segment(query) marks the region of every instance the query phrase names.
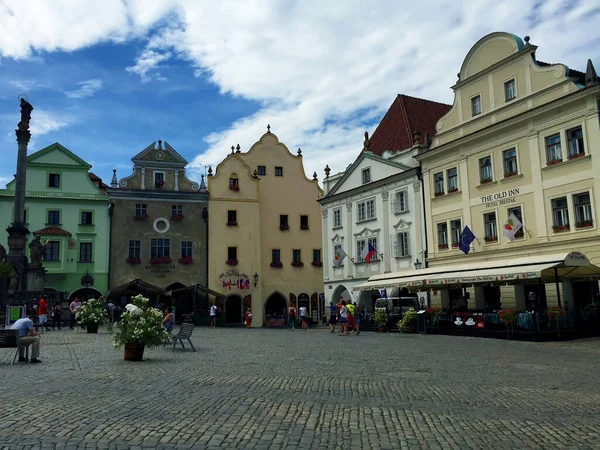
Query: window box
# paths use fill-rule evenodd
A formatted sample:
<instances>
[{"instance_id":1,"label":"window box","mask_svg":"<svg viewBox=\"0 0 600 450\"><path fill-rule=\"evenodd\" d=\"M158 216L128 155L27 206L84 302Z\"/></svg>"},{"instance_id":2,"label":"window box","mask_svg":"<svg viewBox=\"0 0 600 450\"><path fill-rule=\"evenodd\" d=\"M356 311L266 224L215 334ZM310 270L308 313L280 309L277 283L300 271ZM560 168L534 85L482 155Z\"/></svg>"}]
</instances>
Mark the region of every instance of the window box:
<instances>
[{"instance_id":1,"label":"window box","mask_svg":"<svg viewBox=\"0 0 600 450\"><path fill-rule=\"evenodd\" d=\"M441 250L448 249L448 244L440 244L439 246L438 244L438 249Z\"/></svg>"},{"instance_id":2,"label":"window box","mask_svg":"<svg viewBox=\"0 0 600 450\"><path fill-rule=\"evenodd\" d=\"M136 215L135 217L134 215L134 220L137 221L144 221L148 219L148 216L146 215Z\"/></svg>"},{"instance_id":3,"label":"window box","mask_svg":"<svg viewBox=\"0 0 600 450\"><path fill-rule=\"evenodd\" d=\"M240 190L239 186L237 185L231 185L230 183L229 188L230 190L235 191L236 191L236 192Z\"/></svg>"},{"instance_id":4,"label":"window box","mask_svg":"<svg viewBox=\"0 0 600 450\"><path fill-rule=\"evenodd\" d=\"M150 262L152 265L167 264L171 263L171 258L168 256L161 256L163 257L158 257L152 258Z\"/></svg>"},{"instance_id":5,"label":"window box","mask_svg":"<svg viewBox=\"0 0 600 450\"><path fill-rule=\"evenodd\" d=\"M458 188L453 188L455 189L448 190L448 194L456 192L458 192Z\"/></svg>"},{"instance_id":6,"label":"window box","mask_svg":"<svg viewBox=\"0 0 600 450\"><path fill-rule=\"evenodd\" d=\"M176 221L181 221L185 218L184 217L183 215L172 215L171 218L171 220Z\"/></svg>"},{"instance_id":7,"label":"window box","mask_svg":"<svg viewBox=\"0 0 600 450\"><path fill-rule=\"evenodd\" d=\"M290 230L289 229L289 225L280 225L279 229L282 231Z\"/></svg>"},{"instance_id":8,"label":"window box","mask_svg":"<svg viewBox=\"0 0 600 450\"><path fill-rule=\"evenodd\" d=\"M550 161L547 162L547 166L550 166L562 163L563 162L562 159L558 159Z\"/></svg>"},{"instance_id":9,"label":"window box","mask_svg":"<svg viewBox=\"0 0 600 450\"><path fill-rule=\"evenodd\" d=\"M189 265L193 263L193 260L191 256L186 256L179 258L178 262L185 265Z\"/></svg>"},{"instance_id":10,"label":"window box","mask_svg":"<svg viewBox=\"0 0 600 450\"><path fill-rule=\"evenodd\" d=\"M307 225L301 225L300 228L302 230L308 230L309 228L309 226Z\"/></svg>"},{"instance_id":11,"label":"window box","mask_svg":"<svg viewBox=\"0 0 600 450\"><path fill-rule=\"evenodd\" d=\"M238 260L236 259L230 259L226 261L226 264L232 266L234 266L238 264Z\"/></svg>"},{"instance_id":12,"label":"window box","mask_svg":"<svg viewBox=\"0 0 600 450\"><path fill-rule=\"evenodd\" d=\"M435 195L435 197L439 197L444 195L446 193L442 192L437 192L433 195Z\"/></svg>"},{"instance_id":13,"label":"window box","mask_svg":"<svg viewBox=\"0 0 600 450\"><path fill-rule=\"evenodd\" d=\"M491 178L486 179L480 180L480 184L487 184L492 182L494 180Z\"/></svg>"},{"instance_id":14,"label":"window box","mask_svg":"<svg viewBox=\"0 0 600 450\"><path fill-rule=\"evenodd\" d=\"M322 267L323 265L322 261L314 261L310 264L316 267Z\"/></svg>"},{"instance_id":15,"label":"window box","mask_svg":"<svg viewBox=\"0 0 600 450\"><path fill-rule=\"evenodd\" d=\"M281 268L283 267L283 263L280 261L275 261L270 263L270 267L275 268Z\"/></svg>"},{"instance_id":16,"label":"window box","mask_svg":"<svg viewBox=\"0 0 600 450\"><path fill-rule=\"evenodd\" d=\"M518 175L518 173L516 172L511 172L509 173L505 173L504 177L505 179L508 178L513 177Z\"/></svg>"},{"instance_id":17,"label":"window box","mask_svg":"<svg viewBox=\"0 0 600 450\"><path fill-rule=\"evenodd\" d=\"M225 224L230 227L238 226L238 225L237 221L229 221Z\"/></svg>"},{"instance_id":18,"label":"window box","mask_svg":"<svg viewBox=\"0 0 600 450\"><path fill-rule=\"evenodd\" d=\"M165 186L163 185L165 184L163 180L157 180L155 183L155 187L159 189Z\"/></svg>"},{"instance_id":19,"label":"window box","mask_svg":"<svg viewBox=\"0 0 600 450\"><path fill-rule=\"evenodd\" d=\"M571 228L567 225L563 225L561 226L553 226L552 228L555 233L563 232L571 230L569 229Z\"/></svg>"},{"instance_id":20,"label":"window box","mask_svg":"<svg viewBox=\"0 0 600 450\"><path fill-rule=\"evenodd\" d=\"M583 153L580 153L576 154L572 154L574 155L569 154L568 159L571 160L579 158L585 156L585 154Z\"/></svg>"},{"instance_id":21,"label":"window box","mask_svg":"<svg viewBox=\"0 0 600 450\"><path fill-rule=\"evenodd\" d=\"M139 264L141 263L141 259L138 257L134 258L128 258L127 257L126 262L131 265Z\"/></svg>"},{"instance_id":22,"label":"window box","mask_svg":"<svg viewBox=\"0 0 600 450\"><path fill-rule=\"evenodd\" d=\"M455 242L457 243L453 243L451 244L452 248L459 248L460 244L461 243Z\"/></svg>"},{"instance_id":23,"label":"window box","mask_svg":"<svg viewBox=\"0 0 600 450\"><path fill-rule=\"evenodd\" d=\"M300 261L293 261L291 264L292 266L297 267L303 267L304 265L304 263Z\"/></svg>"},{"instance_id":24,"label":"window box","mask_svg":"<svg viewBox=\"0 0 600 450\"><path fill-rule=\"evenodd\" d=\"M593 221L591 220L586 220L588 221L584 221L576 223L575 228L579 229L584 228L592 227L593 225Z\"/></svg>"},{"instance_id":25,"label":"window box","mask_svg":"<svg viewBox=\"0 0 600 450\"><path fill-rule=\"evenodd\" d=\"M498 242L498 237L484 237L484 241L487 243L491 243Z\"/></svg>"}]
</instances>

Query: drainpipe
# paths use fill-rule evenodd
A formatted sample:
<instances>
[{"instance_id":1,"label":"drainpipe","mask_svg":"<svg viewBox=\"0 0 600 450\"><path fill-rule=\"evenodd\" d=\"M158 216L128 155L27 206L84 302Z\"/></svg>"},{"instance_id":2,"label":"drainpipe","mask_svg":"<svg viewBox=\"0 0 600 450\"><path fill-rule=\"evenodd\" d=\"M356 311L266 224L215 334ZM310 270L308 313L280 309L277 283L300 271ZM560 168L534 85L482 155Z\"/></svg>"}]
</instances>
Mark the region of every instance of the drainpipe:
<instances>
[{"instance_id":1,"label":"drainpipe","mask_svg":"<svg viewBox=\"0 0 600 450\"><path fill-rule=\"evenodd\" d=\"M113 224L112 219L114 208L114 203L110 202L108 207L109 219L109 237L108 260L108 269L107 290L107 294L110 290L110 285L111 283L110 278L111 274L112 248Z\"/></svg>"}]
</instances>

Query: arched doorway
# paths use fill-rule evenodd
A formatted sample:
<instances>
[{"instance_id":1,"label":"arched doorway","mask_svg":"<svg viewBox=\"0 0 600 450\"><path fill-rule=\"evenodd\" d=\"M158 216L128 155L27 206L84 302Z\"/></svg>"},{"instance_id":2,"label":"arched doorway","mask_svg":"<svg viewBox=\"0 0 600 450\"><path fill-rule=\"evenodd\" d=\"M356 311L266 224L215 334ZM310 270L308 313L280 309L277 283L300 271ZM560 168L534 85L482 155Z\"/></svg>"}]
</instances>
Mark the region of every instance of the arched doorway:
<instances>
[{"instance_id":1,"label":"arched doorway","mask_svg":"<svg viewBox=\"0 0 600 450\"><path fill-rule=\"evenodd\" d=\"M159 296L158 303L159 309L164 310L169 306L173 308L173 312L175 315L177 323L178 322L184 319L183 315L193 314L193 302L191 299L191 292L188 290L180 290L186 286L176 281L165 288L165 293Z\"/></svg>"},{"instance_id":2,"label":"arched doorway","mask_svg":"<svg viewBox=\"0 0 600 450\"><path fill-rule=\"evenodd\" d=\"M271 327L286 326L287 310L287 302L284 296L278 292L273 292L267 299L265 303L265 325Z\"/></svg>"},{"instance_id":3,"label":"arched doorway","mask_svg":"<svg viewBox=\"0 0 600 450\"><path fill-rule=\"evenodd\" d=\"M351 297L350 293L344 285L338 285L334 291L332 296L332 300L334 304L336 304L341 301L344 300L348 303L350 301Z\"/></svg>"},{"instance_id":4,"label":"arched doorway","mask_svg":"<svg viewBox=\"0 0 600 450\"><path fill-rule=\"evenodd\" d=\"M81 300L86 300L92 298L99 299L103 294L99 290L92 287L86 287L80 288L75 290L70 294L69 299L70 302L74 300L75 297L77 297Z\"/></svg>"},{"instance_id":5,"label":"arched doorway","mask_svg":"<svg viewBox=\"0 0 600 450\"><path fill-rule=\"evenodd\" d=\"M236 294L231 295L227 296L225 303L225 322L228 324L242 324L242 298Z\"/></svg>"}]
</instances>

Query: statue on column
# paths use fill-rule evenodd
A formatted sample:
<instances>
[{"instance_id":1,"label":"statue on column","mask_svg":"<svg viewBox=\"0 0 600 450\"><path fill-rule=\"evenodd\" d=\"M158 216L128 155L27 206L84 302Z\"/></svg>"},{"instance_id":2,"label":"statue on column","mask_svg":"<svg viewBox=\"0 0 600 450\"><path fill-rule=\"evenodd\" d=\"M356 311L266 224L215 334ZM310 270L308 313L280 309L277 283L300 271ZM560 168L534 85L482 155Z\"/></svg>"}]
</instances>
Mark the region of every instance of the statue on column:
<instances>
[{"instance_id":1,"label":"statue on column","mask_svg":"<svg viewBox=\"0 0 600 450\"><path fill-rule=\"evenodd\" d=\"M34 109L32 105L23 98L20 99L21 113L21 120L18 124L18 129L21 130L26 131L29 129L29 125L31 117L31 113L33 109Z\"/></svg>"},{"instance_id":2,"label":"statue on column","mask_svg":"<svg viewBox=\"0 0 600 450\"><path fill-rule=\"evenodd\" d=\"M44 246L41 242L39 236L36 236L29 245L30 253L31 267L41 267L42 259L44 252Z\"/></svg>"}]
</instances>

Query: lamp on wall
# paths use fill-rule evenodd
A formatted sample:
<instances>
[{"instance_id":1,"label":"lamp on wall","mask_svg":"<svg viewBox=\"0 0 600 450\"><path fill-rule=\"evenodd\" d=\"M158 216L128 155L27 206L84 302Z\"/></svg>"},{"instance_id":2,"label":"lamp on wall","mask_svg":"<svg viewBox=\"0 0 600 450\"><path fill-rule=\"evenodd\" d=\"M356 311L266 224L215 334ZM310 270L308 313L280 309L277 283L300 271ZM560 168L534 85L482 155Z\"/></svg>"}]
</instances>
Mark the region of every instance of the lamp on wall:
<instances>
[{"instance_id":1,"label":"lamp on wall","mask_svg":"<svg viewBox=\"0 0 600 450\"><path fill-rule=\"evenodd\" d=\"M258 283L259 275L256 271L253 276L254 280L254 287L256 287Z\"/></svg>"},{"instance_id":2,"label":"lamp on wall","mask_svg":"<svg viewBox=\"0 0 600 450\"><path fill-rule=\"evenodd\" d=\"M418 260L420 259L416 259L416 261L414 263L415 270L417 270L421 269L422 265L422 263Z\"/></svg>"}]
</instances>

